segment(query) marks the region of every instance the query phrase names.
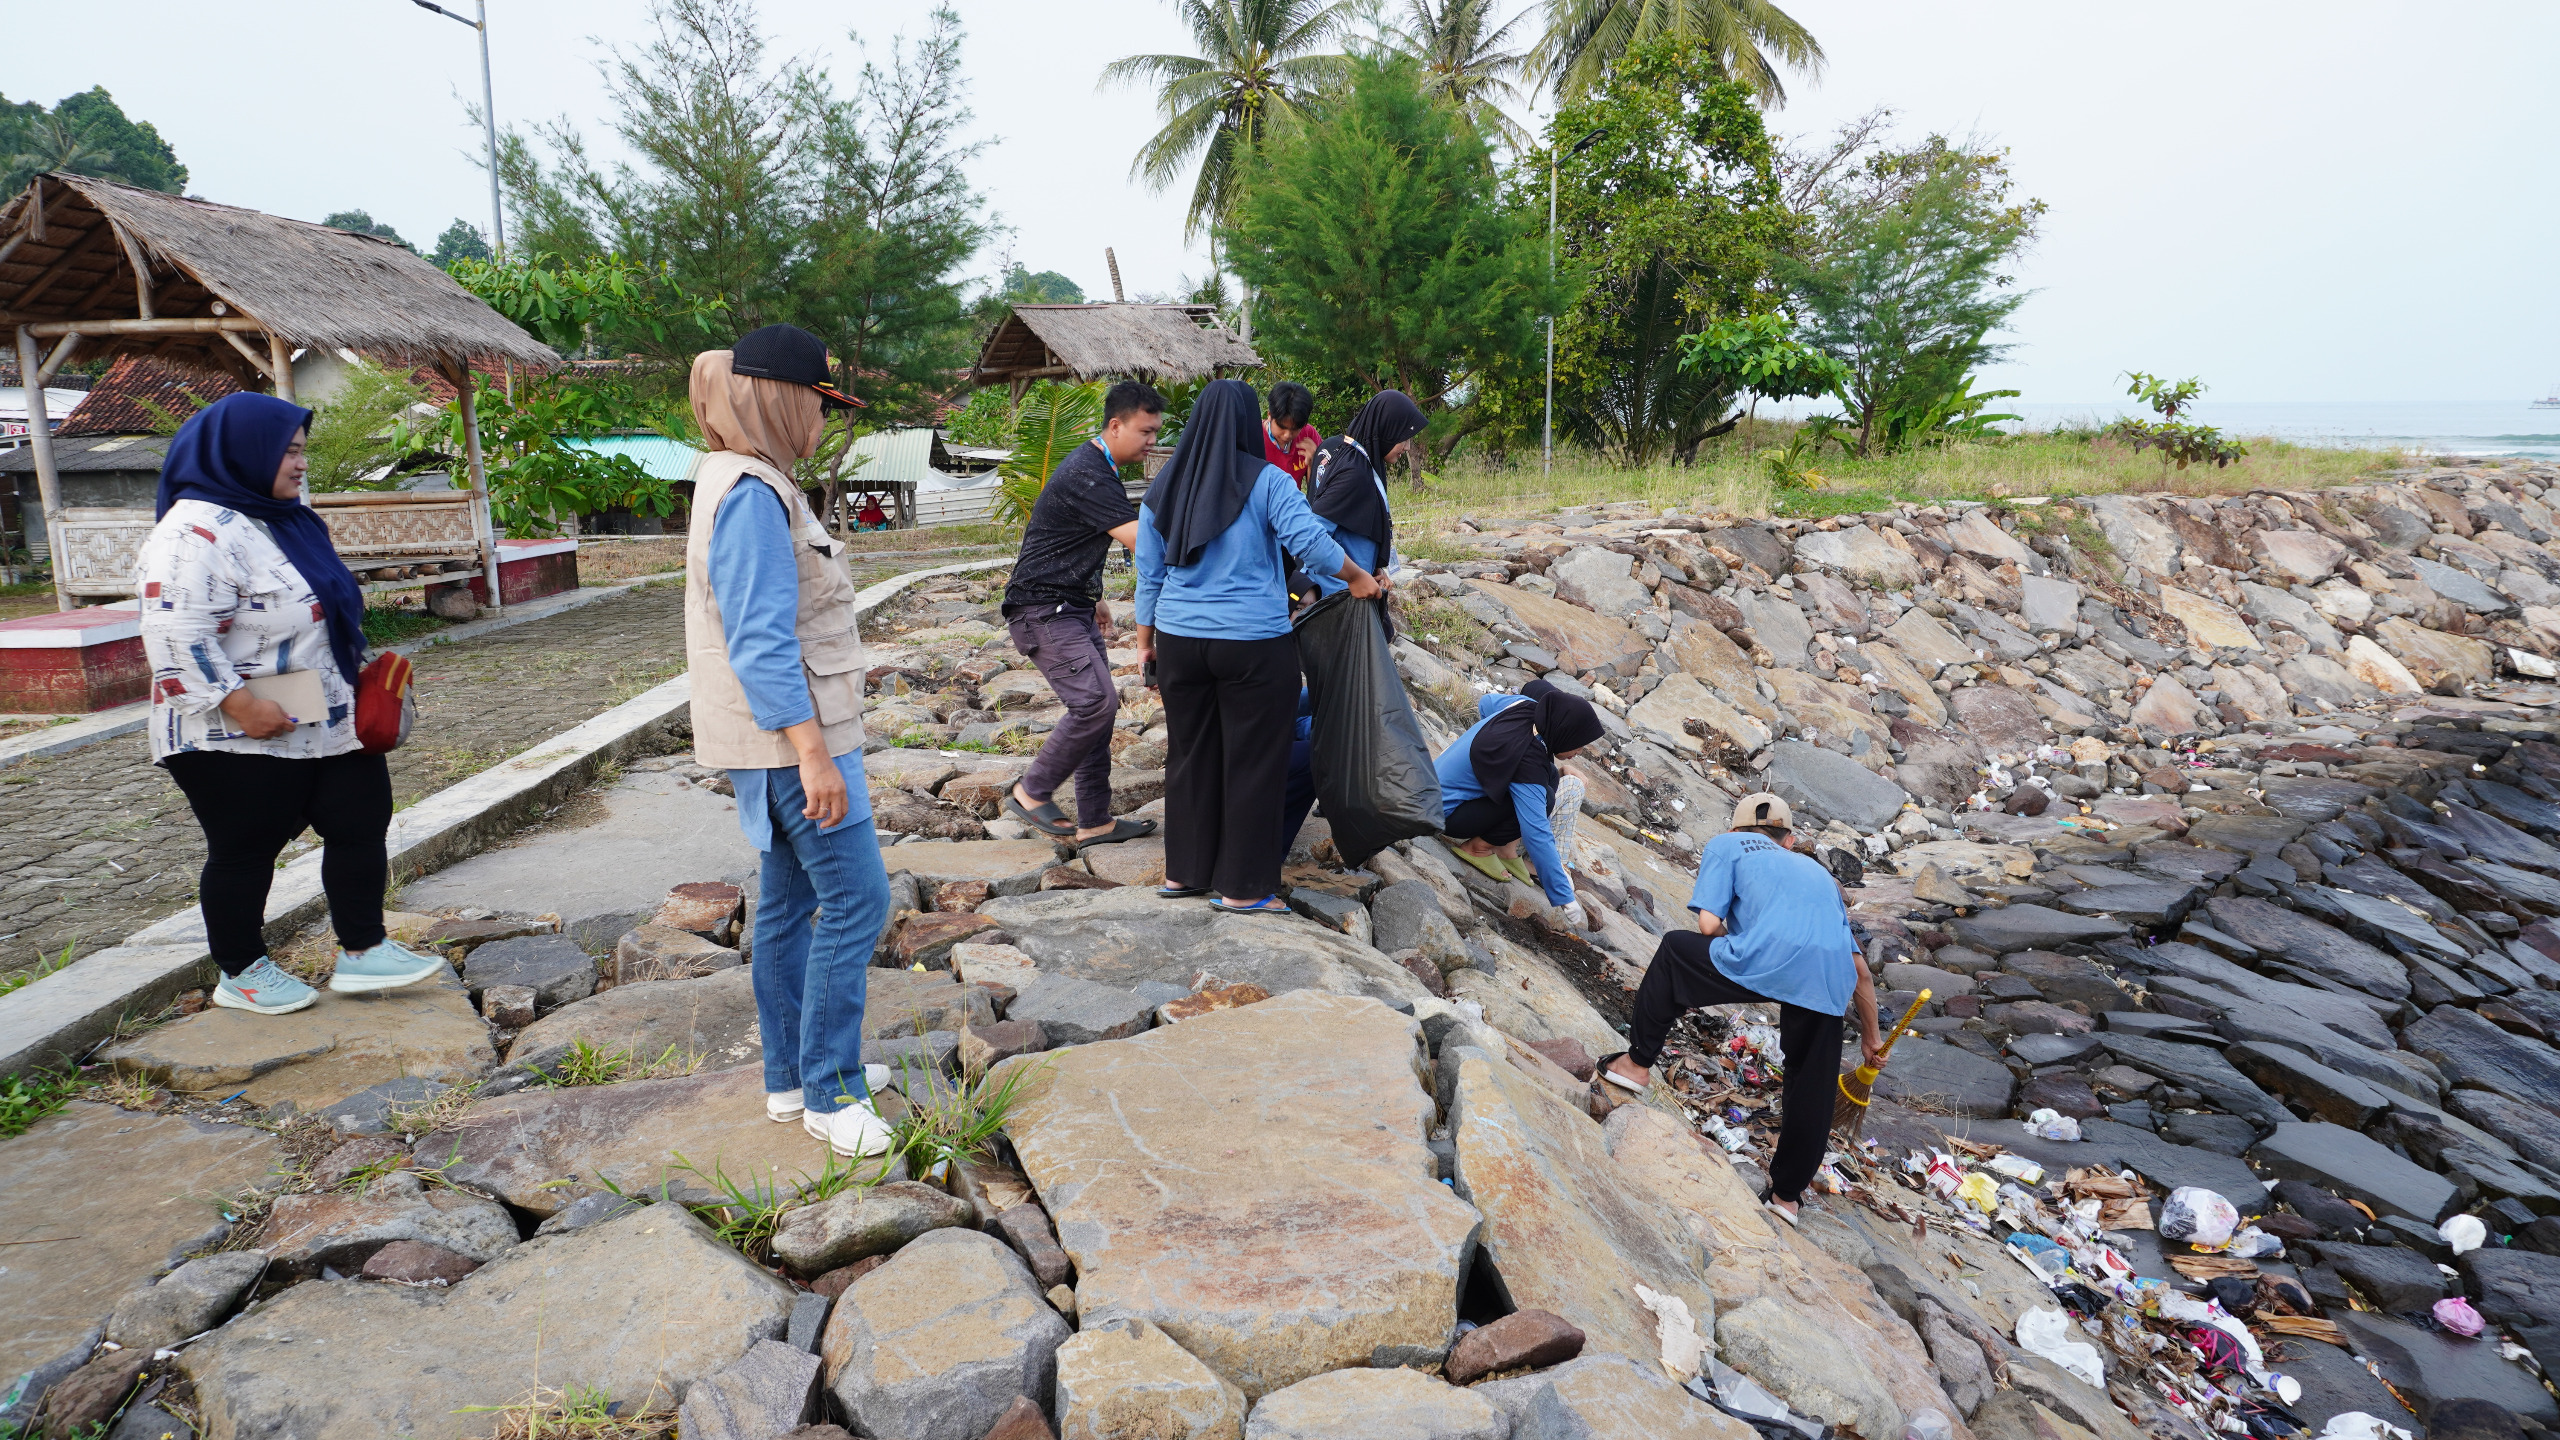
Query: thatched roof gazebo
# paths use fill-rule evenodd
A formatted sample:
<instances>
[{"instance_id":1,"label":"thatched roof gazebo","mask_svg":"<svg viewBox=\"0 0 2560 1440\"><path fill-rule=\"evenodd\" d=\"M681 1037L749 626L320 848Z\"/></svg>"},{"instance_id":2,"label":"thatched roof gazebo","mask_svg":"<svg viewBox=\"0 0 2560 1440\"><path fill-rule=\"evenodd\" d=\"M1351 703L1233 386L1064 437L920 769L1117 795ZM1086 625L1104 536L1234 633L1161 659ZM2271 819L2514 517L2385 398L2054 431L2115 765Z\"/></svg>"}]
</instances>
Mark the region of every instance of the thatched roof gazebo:
<instances>
[{"instance_id":1,"label":"thatched roof gazebo","mask_svg":"<svg viewBox=\"0 0 2560 1440\"><path fill-rule=\"evenodd\" d=\"M1069 379L1081 382L1117 376L1180 383L1262 365L1251 346L1218 323L1213 305L1101 303L1095 304L1017 304L986 340L970 378L976 385L1010 384L1016 392L1037 379Z\"/></svg>"},{"instance_id":2,"label":"thatched roof gazebo","mask_svg":"<svg viewBox=\"0 0 2560 1440\"><path fill-rule=\"evenodd\" d=\"M492 602L500 591L467 368L475 359L551 369L561 358L422 258L387 240L81 176L46 173L0 208L0 327L14 329L21 373L30 377L30 437L49 530L60 518L48 423L41 411L42 382L75 356L146 355L293 397L292 358L300 349L346 350L433 368L461 390L476 522Z\"/></svg>"}]
</instances>

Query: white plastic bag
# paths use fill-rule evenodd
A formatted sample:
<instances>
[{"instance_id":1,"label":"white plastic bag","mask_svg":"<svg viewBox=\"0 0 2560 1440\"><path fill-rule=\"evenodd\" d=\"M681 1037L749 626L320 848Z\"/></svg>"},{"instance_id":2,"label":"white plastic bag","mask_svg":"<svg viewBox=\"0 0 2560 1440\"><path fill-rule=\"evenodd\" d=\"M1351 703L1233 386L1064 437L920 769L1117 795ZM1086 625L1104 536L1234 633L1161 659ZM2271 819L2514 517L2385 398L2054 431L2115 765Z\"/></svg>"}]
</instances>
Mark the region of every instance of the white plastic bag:
<instances>
[{"instance_id":1,"label":"white plastic bag","mask_svg":"<svg viewBox=\"0 0 2560 1440\"><path fill-rule=\"evenodd\" d=\"M2082 1137L2078 1120L2048 1108L2035 1111L2022 1122L2029 1134L2041 1139L2061 1141L2079 1141Z\"/></svg>"},{"instance_id":2,"label":"white plastic bag","mask_svg":"<svg viewBox=\"0 0 2560 1440\"><path fill-rule=\"evenodd\" d=\"M2478 1217L2465 1214L2452 1217L2438 1227L2439 1237L2451 1247L2453 1253L2458 1256L2479 1248L2484 1244L2487 1232L2485 1224Z\"/></svg>"},{"instance_id":3,"label":"white plastic bag","mask_svg":"<svg viewBox=\"0 0 2560 1440\"><path fill-rule=\"evenodd\" d=\"M2094 1388L2104 1390L2105 1381L2104 1369L2098 1349L2080 1336L2067 1314L2059 1308L2040 1308L2024 1312L2017 1322L2015 1335L2019 1346L2056 1364Z\"/></svg>"},{"instance_id":4,"label":"white plastic bag","mask_svg":"<svg viewBox=\"0 0 2560 1440\"><path fill-rule=\"evenodd\" d=\"M1655 1315L1661 1362L1677 1383L1698 1376L1706 1344L1685 1301L1678 1296L1660 1294L1640 1284L1635 1287L1639 1298Z\"/></svg>"},{"instance_id":5,"label":"white plastic bag","mask_svg":"<svg viewBox=\"0 0 2560 1440\"><path fill-rule=\"evenodd\" d=\"M2231 1202L2217 1193L2199 1186L2175 1188L2165 1201L2157 1223L2157 1233L2165 1240L2185 1241L2199 1249L2217 1250L2228 1243L2238 1224L2238 1214Z\"/></svg>"},{"instance_id":6,"label":"white plastic bag","mask_svg":"<svg viewBox=\"0 0 2560 1440\"><path fill-rule=\"evenodd\" d=\"M2318 1440L2411 1440L2411 1432L2401 1427L2387 1423L2372 1415L2361 1411L2350 1411L2331 1416Z\"/></svg>"}]
</instances>

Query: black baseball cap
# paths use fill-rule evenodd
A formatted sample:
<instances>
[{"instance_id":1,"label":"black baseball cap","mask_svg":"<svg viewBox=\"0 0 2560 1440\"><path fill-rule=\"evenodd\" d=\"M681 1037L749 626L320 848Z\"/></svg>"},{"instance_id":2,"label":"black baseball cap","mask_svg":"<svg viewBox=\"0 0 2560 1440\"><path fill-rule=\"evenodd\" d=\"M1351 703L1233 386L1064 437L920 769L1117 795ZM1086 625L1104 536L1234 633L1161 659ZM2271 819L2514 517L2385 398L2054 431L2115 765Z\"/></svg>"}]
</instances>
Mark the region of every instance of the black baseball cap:
<instances>
[{"instance_id":1,"label":"black baseball cap","mask_svg":"<svg viewBox=\"0 0 2560 1440\"><path fill-rule=\"evenodd\" d=\"M817 391L828 408L867 408L867 403L837 388L831 381L824 341L809 331L787 324L766 325L739 338L732 347L731 373L807 386Z\"/></svg>"}]
</instances>

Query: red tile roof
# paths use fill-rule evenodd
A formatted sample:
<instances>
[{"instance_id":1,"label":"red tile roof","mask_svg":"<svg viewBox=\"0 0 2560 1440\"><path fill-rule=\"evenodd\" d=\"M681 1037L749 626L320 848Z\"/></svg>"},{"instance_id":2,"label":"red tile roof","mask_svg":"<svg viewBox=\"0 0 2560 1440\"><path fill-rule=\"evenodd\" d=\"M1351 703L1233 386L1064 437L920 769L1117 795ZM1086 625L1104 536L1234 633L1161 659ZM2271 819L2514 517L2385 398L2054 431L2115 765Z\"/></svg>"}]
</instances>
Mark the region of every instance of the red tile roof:
<instances>
[{"instance_id":1,"label":"red tile roof","mask_svg":"<svg viewBox=\"0 0 2560 1440\"><path fill-rule=\"evenodd\" d=\"M172 421L181 421L200 407L243 388L229 377L178 367L149 357L127 356L118 359L56 432L64 437L153 433L167 428Z\"/></svg>"}]
</instances>

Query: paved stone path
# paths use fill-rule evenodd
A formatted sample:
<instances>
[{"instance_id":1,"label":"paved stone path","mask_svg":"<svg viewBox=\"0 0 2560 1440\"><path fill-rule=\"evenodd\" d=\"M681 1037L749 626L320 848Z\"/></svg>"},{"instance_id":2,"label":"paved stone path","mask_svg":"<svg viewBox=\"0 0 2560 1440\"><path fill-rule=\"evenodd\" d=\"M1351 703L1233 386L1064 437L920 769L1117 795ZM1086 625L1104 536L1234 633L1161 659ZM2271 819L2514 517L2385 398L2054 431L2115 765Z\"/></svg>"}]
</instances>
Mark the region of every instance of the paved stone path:
<instances>
[{"instance_id":1,"label":"paved stone path","mask_svg":"<svg viewBox=\"0 0 2560 1440\"><path fill-rule=\"evenodd\" d=\"M133 931L193 902L203 848L200 832L174 783L148 761L147 737L135 734L0 773L0 976L25 969L70 947L75 957L112 945ZM479 639L426 649L415 655L422 710L411 743L390 757L397 802L404 805L456 782L668 679L683 668L681 590L675 585L652 585Z\"/></svg>"}]
</instances>

